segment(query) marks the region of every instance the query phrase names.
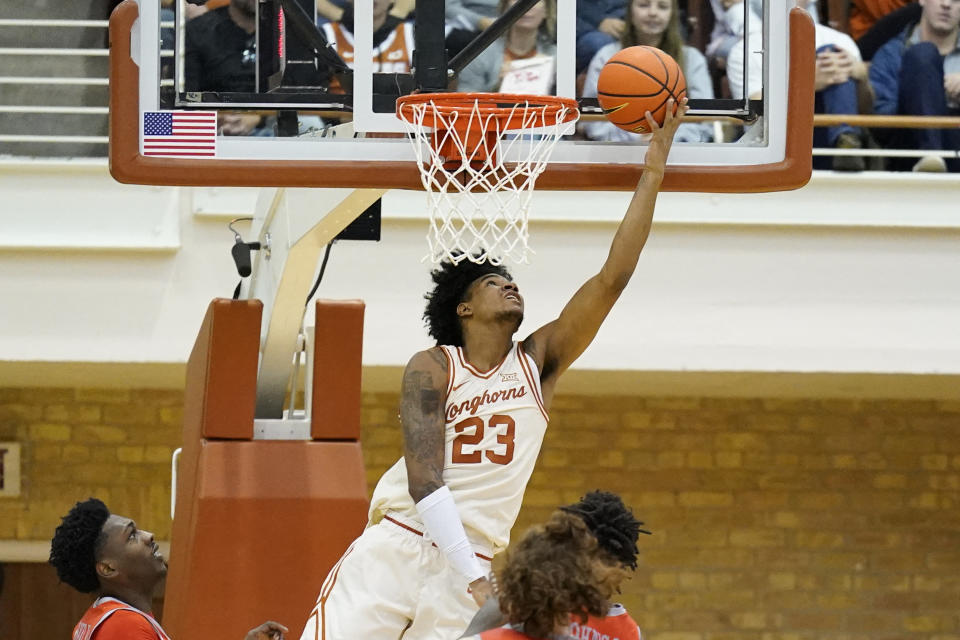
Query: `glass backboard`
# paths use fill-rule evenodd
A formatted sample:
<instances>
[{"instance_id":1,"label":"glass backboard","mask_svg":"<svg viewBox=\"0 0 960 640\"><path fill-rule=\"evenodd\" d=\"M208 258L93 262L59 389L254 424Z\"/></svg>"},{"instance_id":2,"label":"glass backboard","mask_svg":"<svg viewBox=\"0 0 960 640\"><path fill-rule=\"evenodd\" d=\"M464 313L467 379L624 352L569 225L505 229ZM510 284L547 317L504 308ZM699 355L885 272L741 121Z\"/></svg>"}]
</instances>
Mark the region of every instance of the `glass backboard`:
<instances>
[{"instance_id":1,"label":"glass backboard","mask_svg":"<svg viewBox=\"0 0 960 640\"><path fill-rule=\"evenodd\" d=\"M444 0L417 0L409 20L383 19L383 0L357 1L352 7L352 24L325 21L311 0L210 0L208 8L181 0L125 0L111 17L111 171L119 181L150 184L422 188L412 148L394 111L396 98L418 90L501 89L507 86L575 98L581 109L581 123L566 130L537 186L541 189L632 190L642 170L646 147L642 138L609 134L592 87L591 66L579 61L576 0L506 0L488 29L467 42L458 57L450 41L470 21L446 14ZM799 187L809 179L813 94L813 26L809 17L786 0L742 3L743 37L733 44L742 66L737 83L717 69L718 58L707 58L676 2L667 3L678 18L672 23L686 43L683 52L691 87L708 72L709 92L690 92L690 128L701 132L674 144L664 189L714 192L773 191ZM527 29L538 10L547 16L537 24L536 55L526 58L509 54L508 40ZM177 130L204 138L200 150L163 142Z\"/></svg>"}]
</instances>

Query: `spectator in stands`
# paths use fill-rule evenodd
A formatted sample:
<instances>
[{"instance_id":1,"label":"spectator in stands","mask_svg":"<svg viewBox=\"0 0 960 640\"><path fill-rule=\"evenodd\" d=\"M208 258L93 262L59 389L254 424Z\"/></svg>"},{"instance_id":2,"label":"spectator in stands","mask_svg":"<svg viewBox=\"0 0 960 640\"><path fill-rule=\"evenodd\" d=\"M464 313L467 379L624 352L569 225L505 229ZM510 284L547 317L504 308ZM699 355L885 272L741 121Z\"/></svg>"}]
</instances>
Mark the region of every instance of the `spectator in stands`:
<instances>
[{"instance_id":1,"label":"spectator in stands","mask_svg":"<svg viewBox=\"0 0 960 640\"><path fill-rule=\"evenodd\" d=\"M498 0L446 0L445 9L445 17L447 30L446 43L448 55L451 59L464 48L482 31L491 25L498 15Z\"/></svg>"},{"instance_id":2,"label":"spectator in stands","mask_svg":"<svg viewBox=\"0 0 960 640\"><path fill-rule=\"evenodd\" d=\"M728 55L735 44L743 38L746 17L744 9L744 0L711 0L711 7L713 11L715 20L709 43L706 48L706 56L715 62L720 69L724 69ZM749 0L748 5L750 13L749 18L751 28L757 28L757 25L762 25L762 0Z\"/></svg>"},{"instance_id":3,"label":"spectator in stands","mask_svg":"<svg viewBox=\"0 0 960 640\"><path fill-rule=\"evenodd\" d=\"M584 97L596 97L599 73L609 59L622 48L631 46L644 45L657 47L672 56L682 68L687 84L687 96L692 99L710 99L714 97L712 84L705 57L697 49L683 44L679 26L678 0L631 0L628 8L627 25L620 41L609 44L599 50L589 65L583 93ZM628 132L607 121L586 122L582 128L589 139L605 141L638 141L644 137ZM682 142L708 142L712 139L711 126L707 123L684 123L679 126L675 139Z\"/></svg>"},{"instance_id":4,"label":"spectator in stands","mask_svg":"<svg viewBox=\"0 0 960 640\"><path fill-rule=\"evenodd\" d=\"M195 4L189 0L181 5L184 11L186 20L190 20L204 14L212 9L229 4L229 0L210 0L203 4ZM170 5L175 3L171 0Z\"/></svg>"},{"instance_id":5,"label":"spectator in stands","mask_svg":"<svg viewBox=\"0 0 960 640\"><path fill-rule=\"evenodd\" d=\"M876 94L874 113L888 115L960 115L960 6L960 0L920 0L922 10L919 21L907 27L903 32L879 49L873 58L868 75ZM885 146L914 148L924 150L960 150L960 129L905 129L889 131L883 141ZM913 171L960 172L960 160L953 158L946 161L940 157L931 155L922 158L912 166ZM909 168L901 163L894 163L894 168L902 169Z\"/></svg>"},{"instance_id":6,"label":"spectator in stands","mask_svg":"<svg viewBox=\"0 0 960 640\"><path fill-rule=\"evenodd\" d=\"M373 71L387 73L406 73L411 71L414 42L412 23L397 20L389 14L394 3L390 0L373 0L373 64ZM322 29L327 39L335 49L337 53L351 68L354 64L354 40L351 8L344 14L352 19L348 22L339 21L322 24ZM331 92L343 92L338 82L335 78L329 87Z\"/></svg>"},{"instance_id":7,"label":"spectator in stands","mask_svg":"<svg viewBox=\"0 0 960 640\"><path fill-rule=\"evenodd\" d=\"M577 0L576 8L577 14L576 49L576 70L578 74L584 71L597 52L604 46L621 40L626 27L625 19L627 0Z\"/></svg>"},{"instance_id":8,"label":"spectator in stands","mask_svg":"<svg viewBox=\"0 0 960 640\"><path fill-rule=\"evenodd\" d=\"M844 31L856 40L860 39L879 19L888 14L910 4L912 0L843 0L845 1L831 3L829 19L829 26ZM834 15L834 8L838 9L838 15Z\"/></svg>"},{"instance_id":9,"label":"spectator in stands","mask_svg":"<svg viewBox=\"0 0 960 640\"><path fill-rule=\"evenodd\" d=\"M255 88L256 44L255 36L256 24L256 0L231 0L228 5L211 10L187 22L185 32L185 87L188 92L212 91L221 92L253 92ZM220 115L218 124L221 135L253 135L266 136L273 135L272 126L261 115L244 113L228 113Z\"/></svg>"},{"instance_id":10,"label":"spectator in stands","mask_svg":"<svg viewBox=\"0 0 960 640\"><path fill-rule=\"evenodd\" d=\"M855 114L871 111L872 95L867 77L867 69L853 40L844 33L815 22L815 44L817 52L815 78L815 112L831 114ZM752 99L762 98L762 55L760 51L762 39L761 24L751 28L751 43L756 43L749 60L749 72L745 77L742 40L731 49L728 59L727 76L733 98L741 98L744 94L744 82L748 80L749 94ZM824 129L819 127L814 130L814 146L844 149L861 149L865 142L865 133L859 128L843 124ZM849 171L863 171L867 166L862 156L836 156L831 160L815 159L815 168ZM805 8L810 0L799 0L797 6Z\"/></svg>"},{"instance_id":11,"label":"spectator in stands","mask_svg":"<svg viewBox=\"0 0 960 640\"><path fill-rule=\"evenodd\" d=\"M727 58L734 45L741 43L744 35L745 21L749 18L751 33L754 28L760 30L763 12L763 0L748 0L749 17L744 10L744 0L710 0L715 19L710 41L707 45L706 52L707 57L721 72L725 67ZM816 3L812 3L806 7L816 23L818 19Z\"/></svg>"},{"instance_id":12,"label":"spectator in stands","mask_svg":"<svg viewBox=\"0 0 960 640\"><path fill-rule=\"evenodd\" d=\"M459 77L458 90L468 92L492 92L501 91L509 93L529 93L542 95L552 93L555 88L555 41L556 7L555 0L540 0L508 29L503 36L489 46L464 68ZM499 7L501 14L514 4L517 0L500 0Z\"/></svg>"},{"instance_id":13,"label":"spectator in stands","mask_svg":"<svg viewBox=\"0 0 960 640\"><path fill-rule=\"evenodd\" d=\"M316 5L318 17L318 25L327 22L339 22L347 25L352 33L353 27L353 5L351 0L316 0ZM411 18L415 5L415 0L394 0L389 10L386 23L393 26Z\"/></svg>"},{"instance_id":14,"label":"spectator in stands","mask_svg":"<svg viewBox=\"0 0 960 640\"><path fill-rule=\"evenodd\" d=\"M919 21L923 9L917 2L911 2L905 6L883 16L864 34L856 40L857 45L865 62L869 62L879 49L890 40L897 36L908 26Z\"/></svg>"},{"instance_id":15,"label":"spectator in stands","mask_svg":"<svg viewBox=\"0 0 960 640\"><path fill-rule=\"evenodd\" d=\"M55 569L60 580L82 593L95 593L97 598L74 628L73 639L171 640L152 615L152 603L167 574L167 564L151 532L139 529L131 519L112 514L101 500L91 498L75 505L62 519L51 542L49 562ZM282 640L287 629L277 623L268 621L249 631L245 640Z\"/></svg>"}]
</instances>

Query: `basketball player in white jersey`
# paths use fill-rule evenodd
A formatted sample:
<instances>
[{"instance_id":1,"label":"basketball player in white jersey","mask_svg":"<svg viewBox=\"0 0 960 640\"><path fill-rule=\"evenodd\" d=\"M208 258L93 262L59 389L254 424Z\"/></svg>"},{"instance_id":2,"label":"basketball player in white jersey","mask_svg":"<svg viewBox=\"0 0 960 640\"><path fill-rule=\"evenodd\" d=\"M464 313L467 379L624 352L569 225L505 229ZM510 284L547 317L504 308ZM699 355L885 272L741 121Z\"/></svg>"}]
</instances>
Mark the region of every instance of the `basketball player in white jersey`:
<instances>
[{"instance_id":1,"label":"basketball player in white jersey","mask_svg":"<svg viewBox=\"0 0 960 640\"><path fill-rule=\"evenodd\" d=\"M634 272L651 227L654 208L674 134L686 109L685 101L659 127L648 114L653 132L647 152L645 169L602 268L577 291L558 317L519 342L512 340L523 318L524 300L504 267L465 261L458 266L446 262L431 274L436 287L428 294L424 317L437 346L413 355L403 374L400 414L404 436L404 456L384 474L373 493L368 526L328 574L300 640L439 640L459 637L478 608L493 593L488 578L491 557L505 548L547 427L548 410L558 378L588 346Z\"/></svg>"}]
</instances>

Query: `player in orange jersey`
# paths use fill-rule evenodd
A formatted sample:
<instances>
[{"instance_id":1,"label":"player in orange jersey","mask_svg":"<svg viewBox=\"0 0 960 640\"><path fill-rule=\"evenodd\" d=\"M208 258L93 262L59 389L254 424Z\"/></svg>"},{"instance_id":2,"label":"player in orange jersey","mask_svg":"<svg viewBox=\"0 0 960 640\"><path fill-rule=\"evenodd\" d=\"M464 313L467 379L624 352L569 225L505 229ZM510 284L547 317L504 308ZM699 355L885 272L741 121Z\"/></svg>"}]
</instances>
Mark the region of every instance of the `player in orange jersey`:
<instances>
[{"instance_id":1,"label":"player in orange jersey","mask_svg":"<svg viewBox=\"0 0 960 640\"><path fill-rule=\"evenodd\" d=\"M587 494L577 503L561 507L561 511L580 516L596 538L600 547L606 554L609 563L631 570L637 569L637 541L640 533L649 534L650 532L642 528L643 522L637 520L618 495L609 492L594 491ZM585 621L573 618L568 632L570 636L584 640L607 638L611 640L642 640L642 634L637 624L622 605L614 603L603 617L591 616Z\"/></svg>"},{"instance_id":2,"label":"player in orange jersey","mask_svg":"<svg viewBox=\"0 0 960 640\"><path fill-rule=\"evenodd\" d=\"M590 619L599 618L606 614L610 606L609 601L626 575L628 569L611 562L607 552L601 546L582 518L571 513L557 511L546 524L530 528L518 543L506 552L503 565L495 572L499 604L507 619L506 625L470 636L470 640L557 639L569 640L582 637L601 638L604 636L572 635L571 618L586 626Z\"/></svg>"},{"instance_id":3,"label":"player in orange jersey","mask_svg":"<svg viewBox=\"0 0 960 640\"><path fill-rule=\"evenodd\" d=\"M640 533L651 533L641 528L644 523L637 520L618 495L604 491L592 491L584 496L578 503L560 507L560 511L576 515L582 519L596 539L606 561L612 566L635 570L637 566L637 541ZM572 637L582 640L593 640L605 638L612 640L642 640L642 634L637 624L622 605L614 603L603 617L590 615L586 621L573 616L567 633ZM492 598L480 609L463 635L470 636L504 625L507 621L496 598Z\"/></svg>"},{"instance_id":4,"label":"player in orange jersey","mask_svg":"<svg viewBox=\"0 0 960 640\"><path fill-rule=\"evenodd\" d=\"M112 514L101 500L91 498L75 505L57 528L52 542L49 563L54 566L60 579L82 593L96 593L98 597L74 628L72 640L171 640L151 614L152 601L167 572L167 564L150 532L139 529L131 519ZM282 640L287 629L277 623L268 621L248 632L244 640Z\"/></svg>"},{"instance_id":5,"label":"player in orange jersey","mask_svg":"<svg viewBox=\"0 0 960 640\"><path fill-rule=\"evenodd\" d=\"M521 292L504 267L463 261L459 266L447 261L431 273L435 284L423 316L438 346L416 353L403 374L400 415L404 438L404 456L380 478L371 500L368 526L327 575L300 640L364 638L418 640L446 640L457 637L493 591L487 577L492 556L505 549L546 431L548 412L557 381L589 345L632 276L651 227L654 208L672 141L686 107L671 102L662 128L647 114L653 133L647 150L645 169L600 271L581 286L557 317L521 341L513 340L525 313Z\"/></svg>"}]
</instances>

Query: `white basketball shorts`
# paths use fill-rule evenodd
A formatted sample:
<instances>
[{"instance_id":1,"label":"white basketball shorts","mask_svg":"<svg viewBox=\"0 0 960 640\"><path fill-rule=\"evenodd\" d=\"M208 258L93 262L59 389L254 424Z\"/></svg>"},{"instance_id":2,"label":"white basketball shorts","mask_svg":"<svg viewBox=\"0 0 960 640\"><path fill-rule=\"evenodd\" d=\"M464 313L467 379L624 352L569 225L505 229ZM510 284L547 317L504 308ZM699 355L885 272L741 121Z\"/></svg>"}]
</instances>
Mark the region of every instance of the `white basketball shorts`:
<instances>
[{"instance_id":1,"label":"white basketball shorts","mask_svg":"<svg viewBox=\"0 0 960 640\"><path fill-rule=\"evenodd\" d=\"M422 526L391 513L376 525L367 528L333 567L323 583L317 602L306 624L300 640L450 640L459 637L478 609L469 592L466 578L452 570L442 552L420 533ZM490 571L490 556L487 551L477 549L478 559L485 570Z\"/></svg>"}]
</instances>

